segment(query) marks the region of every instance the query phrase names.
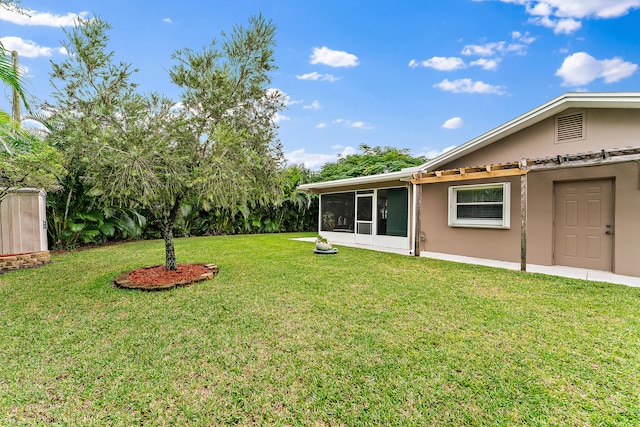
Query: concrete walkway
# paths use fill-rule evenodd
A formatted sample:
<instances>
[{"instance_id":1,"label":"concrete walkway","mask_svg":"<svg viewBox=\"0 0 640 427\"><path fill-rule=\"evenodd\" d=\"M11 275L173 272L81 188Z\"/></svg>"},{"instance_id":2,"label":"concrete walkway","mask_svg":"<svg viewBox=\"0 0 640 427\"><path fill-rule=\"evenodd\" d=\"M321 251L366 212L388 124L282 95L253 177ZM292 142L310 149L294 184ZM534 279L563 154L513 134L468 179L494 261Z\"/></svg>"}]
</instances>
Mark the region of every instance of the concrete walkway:
<instances>
[{"instance_id":1,"label":"concrete walkway","mask_svg":"<svg viewBox=\"0 0 640 427\"><path fill-rule=\"evenodd\" d=\"M593 270L561 266L547 266L527 264L527 272L536 273L540 273L555 276L619 284L635 287L640 287L640 277L627 276L615 274L607 271ZM423 257L472 264L515 270L520 270L520 263L507 262L494 260L477 258L423 251L420 255Z\"/></svg>"},{"instance_id":2,"label":"concrete walkway","mask_svg":"<svg viewBox=\"0 0 640 427\"><path fill-rule=\"evenodd\" d=\"M555 276L619 284L635 287L640 287L640 277L627 276L615 274L611 272L560 266L547 266L527 264L527 272L545 274ZM471 264L515 270L520 270L520 263L507 262L487 259L469 257L440 253L422 251L419 256L429 258ZM388 248L374 248L370 246L356 244L338 243L333 246L346 246L408 255L410 251ZM309 242L315 242L315 237L309 237L305 238L292 238L295 240Z\"/></svg>"}]
</instances>

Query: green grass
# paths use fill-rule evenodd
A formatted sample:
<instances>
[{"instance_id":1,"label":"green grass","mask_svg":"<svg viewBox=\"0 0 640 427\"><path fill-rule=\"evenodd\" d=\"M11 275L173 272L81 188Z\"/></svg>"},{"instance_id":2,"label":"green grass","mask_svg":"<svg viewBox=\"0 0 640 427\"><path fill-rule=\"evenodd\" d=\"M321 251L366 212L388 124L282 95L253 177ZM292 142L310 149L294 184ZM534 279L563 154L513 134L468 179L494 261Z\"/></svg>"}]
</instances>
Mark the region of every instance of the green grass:
<instances>
[{"instance_id":1,"label":"green grass","mask_svg":"<svg viewBox=\"0 0 640 427\"><path fill-rule=\"evenodd\" d=\"M122 426L143 425L436 425L583 425L622 426L640 425L640 289L340 247L338 255L313 255L312 244L288 240L292 234L179 239L175 242L179 262L213 262L220 266L220 274L212 280L170 291L151 293L114 289L112 279L121 271L164 262L161 241L144 241L57 255L46 267L0 275L0 425Z\"/></svg>"}]
</instances>

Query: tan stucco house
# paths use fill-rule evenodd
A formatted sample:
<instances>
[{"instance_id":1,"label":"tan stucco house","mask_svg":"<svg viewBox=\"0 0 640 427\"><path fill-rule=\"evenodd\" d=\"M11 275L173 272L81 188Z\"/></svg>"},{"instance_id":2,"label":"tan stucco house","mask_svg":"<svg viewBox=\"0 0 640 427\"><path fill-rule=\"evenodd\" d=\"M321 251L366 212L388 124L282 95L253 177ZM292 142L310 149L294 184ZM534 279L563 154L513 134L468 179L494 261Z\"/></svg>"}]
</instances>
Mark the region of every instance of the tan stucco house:
<instances>
[{"instance_id":1,"label":"tan stucco house","mask_svg":"<svg viewBox=\"0 0 640 427\"><path fill-rule=\"evenodd\" d=\"M391 173L336 181L305 184L301 188L320 195L319 232L336 243L354 243L381 250L395 250L414 256L423 252L448 254L519 263L524 270L527 264L576 267L640 277L640 110L640 92L625 93L566 93L417 167Z\"/></svg>"}]
</instances>

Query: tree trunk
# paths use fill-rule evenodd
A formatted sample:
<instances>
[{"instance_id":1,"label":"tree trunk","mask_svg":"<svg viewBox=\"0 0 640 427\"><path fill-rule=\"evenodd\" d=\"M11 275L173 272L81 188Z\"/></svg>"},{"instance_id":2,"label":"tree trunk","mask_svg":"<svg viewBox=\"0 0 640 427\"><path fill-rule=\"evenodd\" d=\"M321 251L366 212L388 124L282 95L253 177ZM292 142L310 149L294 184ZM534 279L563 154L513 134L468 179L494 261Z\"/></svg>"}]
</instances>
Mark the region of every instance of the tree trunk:
<instances>
[{"instance_id":1,"label":"tree trunk","mask_svg":"<svg viewBox=\"0 0 640 427\"><path fill-rule=\"evenodd\" d=\"M167 217L164 218L161 223L162 233L165 245L165 269L175 271L177 268L175 252L173 240L173 229L179 210L181 197L178 197L175 201Z\"/></svg>"},{"instance_id":2,"label":"tree trunk","mask_svg":"<svg viewBox=\"0 0 640 427\"><path fill-rule=\"evenodd\" d=\"M162 233L165 245L165 259L166 257L165 266L166 270L177 270L176 258L173 240L172 223L164 223L163 226Z\"/></svg>"}]
</instances>

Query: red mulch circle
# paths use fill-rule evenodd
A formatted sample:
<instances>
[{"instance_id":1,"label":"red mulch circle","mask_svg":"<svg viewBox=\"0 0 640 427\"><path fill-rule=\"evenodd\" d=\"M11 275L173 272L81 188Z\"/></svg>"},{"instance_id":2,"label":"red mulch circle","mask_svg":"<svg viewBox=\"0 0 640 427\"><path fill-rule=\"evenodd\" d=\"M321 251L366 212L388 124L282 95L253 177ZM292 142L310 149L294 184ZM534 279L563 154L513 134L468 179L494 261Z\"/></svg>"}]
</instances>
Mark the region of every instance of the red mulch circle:
<instances>
[{"instance_id":1,"label":"red mulch circle","mask_svg":"<svg viewBox=\"0 0 640 427\"><path fill-rule=\"evenodd\" d=\"M176 271L166 270L165 266L163 265L135 270L128 275L128 280L137 285L156 285L167 284L195 278L209 271L204 265L196 264L179 264Z\"/></svg>"},{"instance_id":2,"label":"red mulch circle","mask_svg":"<svg viewBox=\"0 0 640 427\"><path fill-rule=\"evenodd\" d=\"M219 270L217 266L213 264L179 264L176 271L166 270L164 265L142 268L122 273L115 278L114 284L119 287L131 289L154 290L161 290L168 289L179 286L186 286L201 281L212 278Z\"/></svg>"}]
</instances>

